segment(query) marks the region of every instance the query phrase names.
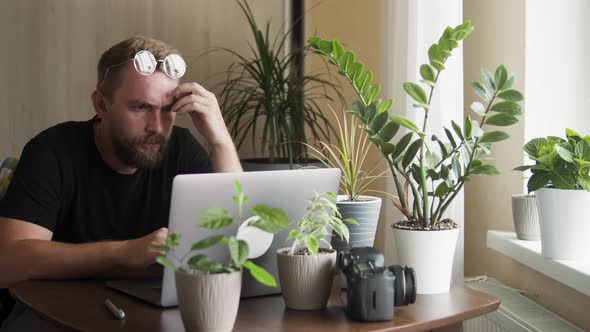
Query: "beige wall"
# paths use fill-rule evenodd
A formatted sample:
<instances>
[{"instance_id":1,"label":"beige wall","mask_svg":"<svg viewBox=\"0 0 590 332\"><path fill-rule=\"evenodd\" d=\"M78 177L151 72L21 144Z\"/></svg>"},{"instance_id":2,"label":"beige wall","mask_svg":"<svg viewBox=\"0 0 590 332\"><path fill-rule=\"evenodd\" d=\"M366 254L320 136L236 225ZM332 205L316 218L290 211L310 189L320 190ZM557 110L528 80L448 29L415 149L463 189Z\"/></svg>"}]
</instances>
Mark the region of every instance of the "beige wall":
<instances>
[{"instance_id":1,"label":"beige wall","mask_svg":"<svg viewBox=\"0 0 590 332\"><path fill-rule=\"evenodd\" d=\"M90 0L80 1L56 0L47 1L27 0L7 0L0 2L0 38L2 45L0 56L0 156L18 155L27 141L43 129L63 121L89 119L94 113L90 101L90 95L96 83L95 67L101 53L113 44L134 34L148 35L168 42L180 50L189 66L185 81L199 81L207 88L214 90L214 85L222 76L212 76L224 71L232 60L228 55L220 52L199 58L202 53L213 47L229 47L243 53L249 49L247 42L251 39L245 18L235 0L135 0L117 1ZM273 17L273 30L283 29L284 1L249 0L257 19L261 26L268 18ZM180 118L178 123L188 127L193 127L188 118Z\"/></svg>"},{"instance_id":2,"label":"beige wall","mask_svg":"<svg viewBox=\"0 0 590 332\"><path fill-rule=\"evenodd\" d=\"M493 149L494 163L502 174L494 177L477 177L465 186L465 276L489 275L512 287L524 290L529 297L586 330L590 330L590 318L587 314L590 303L590 298L581 294L486 247L486 232L493 229L513 231L510 195L522 192L521 173L511 170L521 164L523 159L522 146L525 142L523 121L508 129L511 139L495 145ZM482 66L491 69L502 63L515 74L517 79L516 88L526 92L525 77L525 0L464 0L464 17L472 20L475 30L465 42L464 52L465 58L464 70L465 74L465 104L467 109L475 97L467 83L479 79L479 70ZM524 112L534 112L531 108Z\"/></svg>"}]
</instances>

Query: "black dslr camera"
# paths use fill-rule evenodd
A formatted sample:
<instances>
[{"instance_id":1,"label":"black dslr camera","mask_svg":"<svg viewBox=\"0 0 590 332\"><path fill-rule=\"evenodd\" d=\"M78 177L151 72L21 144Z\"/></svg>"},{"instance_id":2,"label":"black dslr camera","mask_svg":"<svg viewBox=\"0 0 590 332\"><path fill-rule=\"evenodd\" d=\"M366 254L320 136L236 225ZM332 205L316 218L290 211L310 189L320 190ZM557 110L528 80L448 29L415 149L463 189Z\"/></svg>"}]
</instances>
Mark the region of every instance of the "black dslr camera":
<instances>
[{"instance_id":1,"label":"black dslr camera","mask_svg":"<svg viewBox=\"0 0 590 332\"><path fill-rule=\"evenodd\" d=\"M348 284L346 314L353 319L361 321L385 321L393 319L394 315L393 307L414 303L416 298L416 285L415 272L411 267L396 265L385 267L383 254L377 249L370 247L357 247L338 253L338 267L346 276Z\"/></svg>"}]
</instances>

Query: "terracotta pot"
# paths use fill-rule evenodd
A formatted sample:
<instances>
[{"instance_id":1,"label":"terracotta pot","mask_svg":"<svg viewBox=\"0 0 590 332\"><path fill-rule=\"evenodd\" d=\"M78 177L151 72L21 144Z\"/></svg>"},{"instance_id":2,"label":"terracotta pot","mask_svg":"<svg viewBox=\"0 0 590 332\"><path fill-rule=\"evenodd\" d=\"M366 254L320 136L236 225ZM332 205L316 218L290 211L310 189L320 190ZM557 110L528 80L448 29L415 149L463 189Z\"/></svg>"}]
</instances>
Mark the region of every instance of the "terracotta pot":
<instances>
[{"instance_id":1,"label":"terracotta pot","mask_svg":"<svg viewBox=\"0 0 590 332\"><path fill-rule=\"evenodd\" d=\"M230 273L206 274L194 274L176 271L175 276L178 303L183 323L186 331L196 331L219 332L232 330L236 319L240 297L242 275L242 271Z\"/></svg>"},{"instance_id":2,"label":"terracotta pot","mask_svg":"<svg viewBox=\"0 0 590 332\"><path fill-rule=\"evenodd\" d=\"M330 293L333 280L337 254L335 250L329 253L321 252L316 255L288 255L290 248L278 249L277 254L279 277L283 296L285 304L288 308L299 310L318 310L325 309Z\"/></svg>"}]
</instances>

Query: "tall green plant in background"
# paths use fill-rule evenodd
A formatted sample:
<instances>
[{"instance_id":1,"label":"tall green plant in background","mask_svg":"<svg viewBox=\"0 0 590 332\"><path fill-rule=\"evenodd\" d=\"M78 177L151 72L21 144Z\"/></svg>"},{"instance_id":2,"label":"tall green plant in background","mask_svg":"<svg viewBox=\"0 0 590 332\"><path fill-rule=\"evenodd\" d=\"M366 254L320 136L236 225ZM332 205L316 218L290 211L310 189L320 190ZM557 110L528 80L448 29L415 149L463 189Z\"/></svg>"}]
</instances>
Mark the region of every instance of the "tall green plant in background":
<instances>
[{"instance_id":1,"label":"tall green plant in background","mask_svg":"<svg viewBox=\"0 0 590 332\"><path fill-rule=\"evenodd\" d=\"M481 82L472 82L472 87L483 103L475 102L470 106L479 119L475 120L469 116L465 117L463 127L452 120L450 128L443 127L447 141L433 134L429 139L437 144L427 144L428 117L431 110L432 98L440 76L451 53L473 30L470 20L453 28L447 27L438 41L429 48L428 55L429 62L420 66L421 84L406 81L403 86L405 91L416 103L412 106L423 113L423 120L420 127L408 118L391 114L392 99L379 100L380 84L373 84L373 72L365 69L363 62L357 61L354 53L345 49L339 40L327 41L313 35L308 41L316 52L329 58L329 62L338 67L338 73L347 78L359 96L353 103L351 112L361 120L363 128L370 136L370 140L377 146L387 161L395 184L397 199L394 204L411 223L427 229L443 227L441 218L451 203L471 176L482 174L495 175L500 173L493 165L484 163L485 156L489 154L492 143L508 139L510 135L501 131L483 131L489 126L508 126L517 122L523 108L517 103L523 100L523 96L519 91L512 89L514 78L503 65L499 66L493 75L487 70L481 70ZM401 127L408 129L407 133L392 142ZM410 203L410 190L413 198Z\"/></svg>"},{"instance_id":2,"label":"tall green plant in background","mask_svg":"<svg viewBox=\"0 0 590 332\"><path fill-rule=\"evenodd\" d=\"M229 67L227 79L221 83L223 88L220 94L220 101L226 122L238 150L249 137L253 146L257 147L256 152L270 159L270 162L305 162L307 155L307 149L305 145L311 138L318 140L329 138L334 131L328 119L323 114L318 104L321 99L334 101L329 92L343 100L342 96L334 84L322 78L321 74L298 74L297 53L307 53L309 48L288 50L290 31L278 34L273 40L270 35L270 21L265 24L264 32L259 29L251 9L246 1L237 1L247 19L255 41L254 45L250 45L251 55L242 55L235 51L222 48L239 59Z\"/></svg>"}]
</instances>

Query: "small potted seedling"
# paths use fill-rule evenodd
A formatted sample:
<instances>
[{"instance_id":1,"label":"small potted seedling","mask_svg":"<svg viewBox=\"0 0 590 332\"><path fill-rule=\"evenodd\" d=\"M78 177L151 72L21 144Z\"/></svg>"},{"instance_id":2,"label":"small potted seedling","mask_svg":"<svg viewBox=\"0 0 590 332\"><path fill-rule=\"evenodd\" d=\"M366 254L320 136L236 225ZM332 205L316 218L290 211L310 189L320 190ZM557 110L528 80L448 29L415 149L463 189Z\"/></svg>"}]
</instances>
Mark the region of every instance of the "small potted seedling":
<instances>
[{"instance_id":1,"label":"small potted seedling","mask_svg":"<svg viewBox=\"0 0 590 332\"><path fill-rule=\"evenodd\" d=\"M300 310L320 310L326 307L332 284L337 255L335 250L331 247L329 239L325 239L330 236L329 228L347 242L349 238L348 230L343 221L351 223L357 223L352 219L343 220L335 204L336 194L329 192L315 194L310 200L305 215L296 222L296 227L290 231L288 238L294 240L290 248L279 249L277 253L279 276L283 296L285 303L288 308ZM324 243L328 248L320 248L320 243Z\"/></svg>"},{"instance_id":2,"label":"small potted seedling","mask_svg":"<svg viewBox=\"0 0 590 332\"><path fill-rule=\"evenodd\" d=\"M262 284L272 287L276 287L276 281L272 275L265 270L248 259L249 249L247 242L239 239L235 236L217 235L206 238L197 242L192 245L190 251L179 257L174 249L178 244L182 234L172 233L168 237L165 245L154 248L166 253L167 257L162 256L157 258L158 263L175 271L175 276L178 304L186 331L231 331L234 325L239 304L243 268L248 269L253 277ZM257 205L249 209L253 216L249 225L276 234L289 225L289 221L286 215L282 210L263 205ZM196 225L207 229L218 230L229 226L235 221L229 212L222 208L211 207L204 210L199 217ZM227 246L229 251L229 261L224 263L213 261L201 251L217 244L223 244ZM244 195L240 183L236 181L235 186L237 195L233 197L238 206L238 220L241 220L242 206L249 199Z\"/></svg>"}]
</instances>

